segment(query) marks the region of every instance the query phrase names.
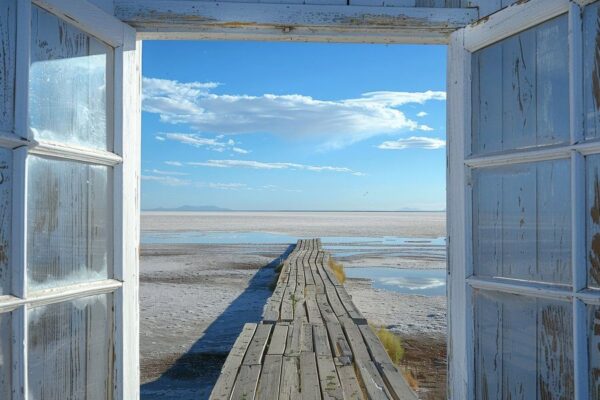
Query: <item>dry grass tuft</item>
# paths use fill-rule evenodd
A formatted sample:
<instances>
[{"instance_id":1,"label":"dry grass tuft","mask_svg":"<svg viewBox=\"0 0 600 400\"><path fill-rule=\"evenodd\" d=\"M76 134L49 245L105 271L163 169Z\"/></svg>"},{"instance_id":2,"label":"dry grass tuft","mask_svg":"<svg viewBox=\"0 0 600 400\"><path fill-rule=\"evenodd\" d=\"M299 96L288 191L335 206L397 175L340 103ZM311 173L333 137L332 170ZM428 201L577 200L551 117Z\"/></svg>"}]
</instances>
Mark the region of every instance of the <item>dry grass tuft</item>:
<instances>
[{"instance_id":1,"label":"dry grass tuft","mask_svg":"<svg viewBox=\"0 0 600 400\"><path fill-rule=\"evenodd\" d=\"M419 386L418 382L413 373L411 370L406 369L402 371L402 374L408 384L411 388L411 389L416 390L420 387Z\"/></svg>"},{"instance_id":2,"label":"dry grass tuft","mask_svg":"<svg viewBox=\"0 0 600 400\"><path fill-rule=\"evenodd\" d=\"M339 282L341 284L345 283L346 277L344 270L343 264L334 260L331 257L328 262L328 266L332 271Z\"/></svg>"},{"instance_id":3,"label":"dry grass tuft","mask_svg":"<svg viewBox=\"0 0 600 400\"><path fill-rule=\"evenodd\" d=\"M404 356L404 347L403 349L401 338L388 329L382 326L378 328L374 325L370 325L372 330L376 333L393 363L397 365L401 361Z\"/></svg>"}]
</instances>

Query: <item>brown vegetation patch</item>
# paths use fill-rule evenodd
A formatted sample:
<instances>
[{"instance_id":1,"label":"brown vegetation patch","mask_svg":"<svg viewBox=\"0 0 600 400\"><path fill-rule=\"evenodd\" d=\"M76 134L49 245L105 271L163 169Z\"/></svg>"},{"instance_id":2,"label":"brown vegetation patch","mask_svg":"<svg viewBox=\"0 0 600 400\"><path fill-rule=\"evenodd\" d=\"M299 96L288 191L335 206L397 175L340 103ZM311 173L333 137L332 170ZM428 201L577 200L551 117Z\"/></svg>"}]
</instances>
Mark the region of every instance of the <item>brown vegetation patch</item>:
<instances>
[{"instance_id":1,"label":"brown vegetation patch","mask_svg":"<svg viewBox=\"0 0 600 400\"><path fill-rule=\"evenodd\" d=\"M404 356L399 363L410 386L416 390L420 398L424 400L446 400L447 361L446 340L443 338L434 338L426 336L407 336L401 335L404 352Z\"/></svg>"},{"instance_id":2,"label":"brown vegetation patch","mask_svg":"<svg viewBox=\"0 0 600 400\"><path fill-rule=\"evenodd\" d=\"M328 264L329 267L340 284L343 284L346 280L346 276L344 270L343 264L331 258L330 257Z\"/></svg>"}]
</instances>

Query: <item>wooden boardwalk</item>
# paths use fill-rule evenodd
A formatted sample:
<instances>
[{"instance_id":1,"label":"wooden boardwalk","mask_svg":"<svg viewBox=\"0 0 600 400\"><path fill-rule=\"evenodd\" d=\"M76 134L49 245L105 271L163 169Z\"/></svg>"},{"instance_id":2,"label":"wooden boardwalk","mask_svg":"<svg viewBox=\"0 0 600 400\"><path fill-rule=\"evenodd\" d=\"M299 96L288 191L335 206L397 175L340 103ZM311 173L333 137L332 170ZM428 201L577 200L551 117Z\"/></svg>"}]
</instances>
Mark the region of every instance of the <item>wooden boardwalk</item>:
<instances>
[{"instance_id":1,"label":"wooden boardwalk","mask_svg":"<svg viewBox=\"0 0 600 400\"><path fill-rule=\"evenodd\" d=\"M320 239L300 240L284 264L273 294L266 306L262 322L258 324L246 324L234 345L223 367L210 399L229 399L244 400L261 399L272 400L303 399L391 399L400 400L417 398L391 361L380 341L353 303L350 296L328 268L328 254L322 250Z\"/></svg>"}]
</instances>

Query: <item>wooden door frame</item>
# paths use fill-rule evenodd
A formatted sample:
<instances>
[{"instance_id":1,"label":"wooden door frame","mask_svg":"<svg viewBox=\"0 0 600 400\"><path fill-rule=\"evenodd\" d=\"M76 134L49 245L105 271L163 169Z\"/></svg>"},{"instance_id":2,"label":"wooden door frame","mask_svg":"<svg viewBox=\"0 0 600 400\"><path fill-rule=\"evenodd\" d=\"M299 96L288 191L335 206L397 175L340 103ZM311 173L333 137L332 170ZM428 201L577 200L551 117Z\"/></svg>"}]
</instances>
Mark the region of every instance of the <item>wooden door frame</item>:
<instances>
[{"instance_id":1,"label":"wooden door frame","mask_svg":"<svg viewBox=\"0 0 600 400\"><path fill-rule=\"evenodd\" d=\"M575 398L581 400L588 399L588 365L586 304L600 304L600 298L597 292L586 289L587 269L585 250L585 156L600 153L600 141L583 142L583 89L582 8L597 0L531 0L499 11L479 23L471 25L452 33L448 55L448 99L447 132L448 170L447 183L448 259L448 306L449 399L475 399L474 375L474 316L473 291L478 289L499 291L507 293L571 300L573 309L573 325ZM571 211L572 287L554 289L545 284L510 282L492 278L480 278L473 275L472 223L473 205L470 169L558 159L571 160ZM471 156L471 60L473 52L553 18L568 13L569 33L569 72L570 142L566 145L503 152L495 155Z\"/></svg>"},{"instance_id":2,"label":"wooden door frame","mask_svg":"<svg viewBox=\"0 0 600 400\"><path fill-rule=\"evenodd\" d=\"M78 293L110 290L116 294L115 335L115 399L139 399L139 260L141 97L141 39L181 40L190 39L329 41L364 43L448 43L447 163L448 302L449 399L473 399L473 338L471 288L478 285L472 280L471 240L471 193L467 169L476 165L511 162L504 156L468 158L470 135L470 53L476 49L528 28L551 17L590 3L595 0L531 0L497 12L484 21L459 29L478 19L477 9L423 9L404 7L382 7L229 3L170 0L147 2L143 0L114 0L116 19L85 0L31 0L37 4L115 47L114 97L114 122L115 144L113 153L91 151L32 142L27 129L28 47L28 9L30 0L19 0L15 135L0 135L0 145L15 149L15 154L27 152L107 163L114 166L115 226L114 279L103 283L72 288ZM26 307L19 308L25 295L24 277L26 236L25 213L26 187L22 161L17 161L19 170L15 170L13 205L17 223L13 222L13 261L19 278L13 284L17 296L0 303L0 308L12 307L24 328L15 330L17 347L26 346ZM583 170L582 154L598 151L597 145L578 145L570 149L574 170ZM16 392L26 393L26 359L17 359ZM533 160L548 158L553 150L536 150L518 155ZM584 200L584 185L575 178L574 202ZM578 227L572 231L574 245L582 247L585 235ZM572 87L571 110L581 110L577 89ZM581 38L572 28L569 40L577 46ZM576 364L576 376L583 375L581 370L585 360L580 359ZM580 65L572 64L571 79L576 79ZM584 346L580 339L582 332L576 332L576 346ZM200 17L208 14L214 17L212 21ZM575 17L569 21L574 26L579 23ZM577 305L576 316L584 311ZM576 284L581 281L581 276L573 278ZM586 394L577 392L578 399ZM18 399L27 397L16 393ZM133 25L135 30L121 22Z\"/></svg>"},{"instance_id":3,"label":"wooden door frame","mask_svg":"<svg viewBox=\"0 0 600 400\"><path fill-rule=\"evenodd\" d=\"M134 29L86 1L80 0L16 0L16 21L17 27L14 114L14 126L12 131L0 133L0 147L12 149L12 192L11 295L0 296L0 311L12 313L13 329L13 361L12 400L28 399L27 355L28 347L27 314L30 307L60 302L79 297L111 293L114 307L114 344L109 355L113 369L112 397L116 399L139 399L139 308L138 301L140 148L141 130L141 44ZM27 251L27 159L28 155L34 155L112 167L112 198L114 232L111 251L113 256L113 275L106 280L28 292L26 279ZM108 135L112 135L112 151L97 150L50 141L35 140L29 129L28 109L31 27L31 14L33 4L57 16L113 48L112 73L108 83L112 95L107 108L107 121L111 122Z\"/></svg>"}]
</instances>

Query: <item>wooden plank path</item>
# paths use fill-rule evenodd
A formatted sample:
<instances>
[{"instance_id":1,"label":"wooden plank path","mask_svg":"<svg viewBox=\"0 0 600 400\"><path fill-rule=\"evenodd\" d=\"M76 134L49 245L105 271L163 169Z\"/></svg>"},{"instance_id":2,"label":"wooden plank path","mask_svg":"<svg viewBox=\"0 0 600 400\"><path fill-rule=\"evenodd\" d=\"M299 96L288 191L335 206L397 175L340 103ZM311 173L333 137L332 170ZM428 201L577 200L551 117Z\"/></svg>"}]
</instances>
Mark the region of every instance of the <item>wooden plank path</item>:
<instances>
[{"instance_id":1,"label":"wooden plank path","mask_svg":"<svg viewBox=\"0 0 600 400\"><path fill-rule=\"evenodd\" d=\"M390 359L378 338L368 325L366 320L353 303L351 297L329 268L329 255L322 250L320 239L299 240L294 250L285 261L279 276L277 285L265 308L262 322L258 324L247 323L234 345L223 367L219 378L209 399L262 400L301 400L376 399L411 400L417 398Z\"/></svg>"}]
</instances>

